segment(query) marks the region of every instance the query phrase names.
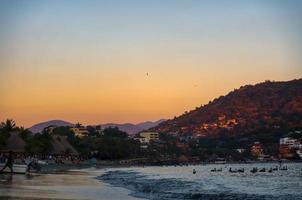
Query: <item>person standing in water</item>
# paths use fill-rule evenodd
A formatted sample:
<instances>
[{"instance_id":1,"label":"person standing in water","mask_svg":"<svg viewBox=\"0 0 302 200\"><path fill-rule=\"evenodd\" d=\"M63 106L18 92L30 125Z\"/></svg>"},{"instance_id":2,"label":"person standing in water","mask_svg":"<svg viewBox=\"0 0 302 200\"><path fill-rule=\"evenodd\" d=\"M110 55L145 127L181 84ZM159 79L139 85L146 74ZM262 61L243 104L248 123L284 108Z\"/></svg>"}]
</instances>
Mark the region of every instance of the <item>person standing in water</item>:
<instances>
[{"instance_id":1,"label":"person standing in water","mask_svg":"<svg viewBox=\"0 0 302 200\"><path fill-rule=\"evenodd\" d=\"M5 166L0 170L0 173L4 171L4 169L8 167L10 170L12 175L13 171L13 164L14 160L13 157L13 153L14 152L10 151L8 156L7 159Z\"/></svg>"}]
</instances>

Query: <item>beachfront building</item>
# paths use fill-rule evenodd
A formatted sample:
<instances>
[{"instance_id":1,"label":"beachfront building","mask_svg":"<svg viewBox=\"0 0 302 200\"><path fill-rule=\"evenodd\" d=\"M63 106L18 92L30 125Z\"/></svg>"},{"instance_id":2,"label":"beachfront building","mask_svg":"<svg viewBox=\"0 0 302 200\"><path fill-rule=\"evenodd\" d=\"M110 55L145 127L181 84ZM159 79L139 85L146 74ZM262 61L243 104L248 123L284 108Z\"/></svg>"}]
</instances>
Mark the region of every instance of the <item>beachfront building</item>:
<instances>
[{"instance_id":1,"label":"beachfront building","mask_svg":"<svg viewBox=\"0 0 302 200\"><path fill-rule=\"evenodd\" d=\"M82 138L83 137L88 136L89 132L85 127L81 126L82 127L71 127L70 130L74 132L75 136Z\"/></svg>"},{"instance_id":2,"label":"beachfront building","mask_svg":"<svg viewBox=\"0 0 302 200\"><path fill-rule=\"evenodd\" d=\"M254 142L254 144L252 145L250 150L252 155L257 158L261 157L263 154L263 145L259 142Z\"/></svg>"},{"instance_id":3,"label":"beachfront building","mask_svg":"<svg viewBox=\"0 0 302 200\"><path fill-rule=\"evenodd\" d=\"M283 138L280 138L280 145L286 145L290 148L295 149L300 149L302 146L300 142L301 141L296 140L298 139L289 138L291 137L287 137Z\"/></svg>"},{"instance_id":4,"label":"beachfront building","mask_svg":"<svg viewBox=\"0 0 302 200\"><path fill-rule=\"evenodd\" d=\"M286 138L280 138L279 153L280 157L283 158L289 159L294 157L296 153L301 157L300 154L302 149L302 145L300 141L299 140L288 137L284 137Z\"/></svg>"}]
</instances>

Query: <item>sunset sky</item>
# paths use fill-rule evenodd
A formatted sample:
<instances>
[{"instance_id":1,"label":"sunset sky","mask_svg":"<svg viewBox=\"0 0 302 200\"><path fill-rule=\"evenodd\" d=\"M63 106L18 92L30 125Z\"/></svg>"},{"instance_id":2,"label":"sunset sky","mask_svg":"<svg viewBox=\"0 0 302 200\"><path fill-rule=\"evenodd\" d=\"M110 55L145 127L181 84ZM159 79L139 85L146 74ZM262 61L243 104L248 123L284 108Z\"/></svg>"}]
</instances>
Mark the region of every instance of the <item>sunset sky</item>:
<instances>
[{"instance_id":1,"label":"sunset sky","mask_svg":"<svg viewBox=\"0 0 302 200\"><path fill-rule=\"evenodd\" d=\"M20 125L27 127L39 122L54 119L59 119L86 124L96 124L110 122L138 122L173 117L196 107L245 84L253 84L267 80L277 80L284 81L302 77L302 1L286 0L223 1L189 0L86 1L58 0L48 1L32 0L0 0L0 121L11 117Z\"/></svg>"}]
</instances>

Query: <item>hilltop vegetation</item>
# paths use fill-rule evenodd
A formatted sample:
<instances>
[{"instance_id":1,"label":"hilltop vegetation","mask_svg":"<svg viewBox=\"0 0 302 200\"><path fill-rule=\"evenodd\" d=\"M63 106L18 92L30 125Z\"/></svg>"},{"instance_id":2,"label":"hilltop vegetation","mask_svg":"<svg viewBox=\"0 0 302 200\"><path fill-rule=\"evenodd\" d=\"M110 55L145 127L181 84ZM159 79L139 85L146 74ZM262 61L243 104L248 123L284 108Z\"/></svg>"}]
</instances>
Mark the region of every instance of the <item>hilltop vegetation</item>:
<instances>
[{"instance_id":1,"label":"hilltop vegetation","mask_svg":"<svg viewBox=\"0 0 302 200\"><path fill-rule=\"evenodd\" d=\"M269 132L282 131L286 132L293 129L298 129L302 127L302 79L285 82L273 82L267 81L253 86L249 85L244 86L231 92L225 96L222 96L203 106L197 108L180 116L162 123L158 126L150 129L162 133L175 134L179 136L184 135L191 135L195 137L213 137L221 135L244 135L264 130Z\"/></svg>"},{"instance_id":2,"label":"hilltop vegetation","mask_svg":"<svg viewBox=\"0 0 302 200\"><path fill-rule=\"evenodd\" d=\"M279 140L283 137L290 137L302 142L302 79L285 82L272 82L268 81L258 84L244 86L214 100L208 104L170 120L164 122L149 130L159 132L159 140L151 141L146 144L132 138L125 132L116 127L88 126L84 127L79 124L74 126L85 130L88 134L78 135L68 126L58 126L46 127L42 132L35 134L28 130L17 126L13 120L2 122L0 128L0 150L6 148L8 139L12 132L17 132L25 143L24 151L43 154L58 152L58 146L70 145L69 149L60 150L60 153L67 154L77 151L80 155L88 157L92 152L98 159L113 160L133 158L148 158L154 161L163 160L175 160L186 157L208 161L218 158L224 158L228 160L238 160L257 159L251 152L251 148L255 142L260 142L263 149L262 155L268 155L278 159L279 153ZM65 140L60 145L60 140Z\"/></svg>"}]
</instances>

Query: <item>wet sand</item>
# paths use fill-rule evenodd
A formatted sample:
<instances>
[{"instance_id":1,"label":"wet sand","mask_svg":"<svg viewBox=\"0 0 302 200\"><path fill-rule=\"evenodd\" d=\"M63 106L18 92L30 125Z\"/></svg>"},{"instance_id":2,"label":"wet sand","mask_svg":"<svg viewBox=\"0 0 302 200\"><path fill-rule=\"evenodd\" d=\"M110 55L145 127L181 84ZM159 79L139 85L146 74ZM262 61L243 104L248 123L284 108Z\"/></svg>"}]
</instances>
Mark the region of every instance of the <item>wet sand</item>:
<instances>
[{"instance_id":1,"label":"wet sand","mask_svg":"<svg viewBox=\"0 0 302 200\"><path fill-rule=\"evenodd\" d=\"M24 200L31 199L35 200L40 199L51 199L55 200L64 199L81 199L90 200L94 199L105 200L112 199L119 200L117 199L130 200L137 200L137 198L131 197L128 190L121 188L113 187L94 178L102 173L99 171L89 171L81 170L79 171L71 171L53 174L44 174L22 175L18 175L0 174L0 199L15 199Z\"/></svg>"}]
</instances>

